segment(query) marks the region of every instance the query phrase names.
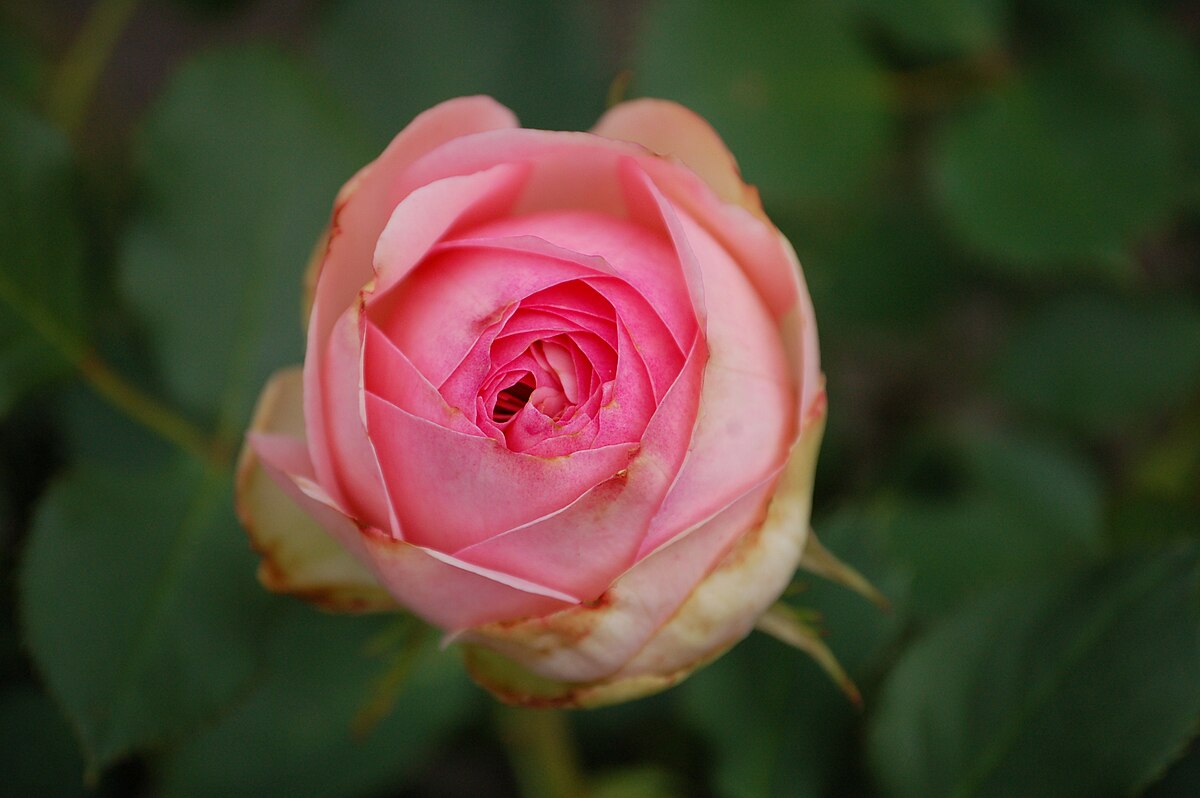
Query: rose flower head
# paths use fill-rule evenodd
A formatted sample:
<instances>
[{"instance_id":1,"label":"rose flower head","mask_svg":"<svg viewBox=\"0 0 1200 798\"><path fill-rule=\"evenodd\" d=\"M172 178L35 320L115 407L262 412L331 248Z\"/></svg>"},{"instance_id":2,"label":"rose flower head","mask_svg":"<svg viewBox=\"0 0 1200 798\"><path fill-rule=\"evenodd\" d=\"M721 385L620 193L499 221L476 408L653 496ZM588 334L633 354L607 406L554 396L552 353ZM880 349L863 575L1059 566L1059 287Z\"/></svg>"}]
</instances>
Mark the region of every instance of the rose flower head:
<instances>
[{"instance_id":1,"label":"rose flower head","mask_svg":"<svg viewBox=\"0 0 1200 798\"><path fill-rule=\"evenodd\" d=\"M420 115L342 189L310 268L305 363L274 375L262 393L238 473L238 511L262 559L260 578L269 589L297 594L329 610L408 610L464 646L472 676L506 701L587 707L631 698L671 686L745 636L786 588L807 550L830 569L808 528L813 475L826 407L813 310L793 249L768 219L717 134L696 114L673 103L646 99L617 104L587 133L521 129L511 112L487 97L450 100Z\"/></svg>"}]
</instances>

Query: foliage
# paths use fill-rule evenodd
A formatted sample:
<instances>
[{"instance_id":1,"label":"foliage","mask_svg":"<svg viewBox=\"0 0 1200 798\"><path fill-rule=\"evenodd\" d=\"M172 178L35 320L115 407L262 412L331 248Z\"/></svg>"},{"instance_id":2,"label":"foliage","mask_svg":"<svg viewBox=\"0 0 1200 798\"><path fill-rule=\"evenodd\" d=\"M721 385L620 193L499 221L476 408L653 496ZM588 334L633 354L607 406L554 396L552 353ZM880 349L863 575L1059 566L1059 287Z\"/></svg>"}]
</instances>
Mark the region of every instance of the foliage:
<instances>
[{"instance_id":1,"label":"foliage","mask_svg":"<svg viewBox=\"0 0 1200 798\"><path fill-rule=\"evenodd\" d=\"M663 797L1200 795L1200 384L1200 16L1189 0L986 0L583 3L186 0L172 3L53 2L0 7L0 720L5 787L30 795L508 796L540 779L510 774L503 747L514 727L468 683L455 657L411 619L330 617L262 591L231 505L232 468L253 397L268 373L301 357L300 275L337 188L418 110L457 93L492 93L535 127L584 129L614 96L662 95L692 106L717 126L803 261L820 321L831 408L813 521L826 546L869 576L892 601L889 613L818 579L798 582L788 601L820 612L829 645L864 692L859 711L804 657L759 634L664 696L569 717L592 795Z\"/></svg>"}]
</instances>

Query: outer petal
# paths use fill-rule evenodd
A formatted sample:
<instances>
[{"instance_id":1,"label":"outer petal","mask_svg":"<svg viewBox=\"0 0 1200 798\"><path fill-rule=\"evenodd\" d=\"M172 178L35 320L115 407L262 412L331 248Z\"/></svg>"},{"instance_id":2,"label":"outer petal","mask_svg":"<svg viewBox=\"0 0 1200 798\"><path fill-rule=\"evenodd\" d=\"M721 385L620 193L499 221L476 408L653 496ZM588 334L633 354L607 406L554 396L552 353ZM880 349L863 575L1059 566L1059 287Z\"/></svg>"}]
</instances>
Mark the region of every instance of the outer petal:
<instances>
[{"instance_id":1,"label":"outer petal","mask_svg":"<svg viewBox=\"0 0 1200 798\"><path fill-rule=\"evenodd\" d=\"M403 176L414 161L455 138L482 131L516 126L516 120L510 112L487 97L469 97L446 102L418 116L390 145L378 159L363 169L343 187L336 200L318 275L308 281L315 286L307 340L305 371L305 414L309 446L318 475L339 501L355 498L349 504L370 504L370 498L344 496L346 485L338 482L334 459L343 440L350 450L341 460L342 464L360 461L364 453L361 436L331 436L322 423L329 412L344 412L344 408L329 411L322 386L330 383L324 376L323 362L327 354L327 343L338 317L357 303L358 292L372 279L374 249L397 203L416 186L402 187ZM374 484L366 493L376 492Z\"/></svg>"},{"instance_id":2,"label":"outer petal","mask_svg":"<svg viewBox=\"0 0 1200 798\"><path fill-rule=\"evenodd\" d=\"M740 205L756 215L764 216L757 190L744 183L734 157L714 129L700 116L686 107L670 101L644 98L620 103L607 111L595 125L592 132L603 137L637 143L657 154L676 158L703 179L718 197L729 203Z\"/></svg>"},{"instance_id":3,"label":"outer petal","mask_svg":"<svg viewBox=\"0 0 1200 798\"><path fill-rule=\"evenodd\" d=\"M371 573L312 518L301 509L268 475L254 446L248 444L243 450L238 468L236 490L238 514L262 560L259 567L259 580L274 592L293 593L325 608L344 611L394 609L396 604ZM303 441L303 424L300 368L291 368L275 373L261 394L251 427L251 436L269 436L277 449L290 449L291 466L302 474L312 475Z\"/></svg>"},{"instance_id":4,"label":"outer petal","mask_svg":"<svg viewBox=\"0 0 1200 798\"><path fill-rule=\"evenodd\" d=\"M342 544L357 553L370 567L376 578L400 604L432 624L446 628L455 628L528 615L540 615L567 607L573 602L572 598L531 582L510 577L463 563L451 557L394 539L374 529L359 527L318 484L300 475L288 474L267 463L266 471L287 496Z\"/></svg>"},{"instance_id":5,"label":"outer petal","mask_svg":"<svg viewBox=\"0 0 1200 798\"><path fill-rule=\"evenodd\" d=\"M541 706L595 706L627 700L672 686L746 635L759 615L782 593L799 562L807 537L813 478L826 407L822 394L810 411L802 436L767 508L765 520L739 539L704 580L664 616L654 606L663 602L652 586L687 567L687 556L679 556L695 533L660 551L630 571L593 607L580 607L517 624L486 626L466 640L494 651L468 647L467 660L472 677L507 702ZM646 627L648 618L657 625L645 636L646 642L614 669L598 677L592 675L613 661L608 649L631 631Z\"/></svg>"},{"instance_id":6,"label":"outer petal","mask_svg":"<svg viewBox=\"0 0 1200 798\"><path fill-rule=\"evenodd\" d=\"M710 359L706 369L697 424L693 432L689 454L640 553L644 556L721 509L752 485L758 483L783 465L800 426L794 382L776 325L772 324L765 305L731 257L701 228L685 216L683 223L700 263L706 289Z\"/></svg>"}]
</instances>

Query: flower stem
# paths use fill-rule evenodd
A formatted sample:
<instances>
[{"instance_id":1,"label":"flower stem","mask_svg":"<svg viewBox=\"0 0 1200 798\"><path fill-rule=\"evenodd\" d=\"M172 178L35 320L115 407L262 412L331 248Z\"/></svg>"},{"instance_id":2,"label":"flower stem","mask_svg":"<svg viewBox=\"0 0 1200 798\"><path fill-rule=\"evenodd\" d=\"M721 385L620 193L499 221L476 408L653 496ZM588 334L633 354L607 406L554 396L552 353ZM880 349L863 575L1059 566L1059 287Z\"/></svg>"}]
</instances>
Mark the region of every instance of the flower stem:
<instances>
[{"instance_id":1,"label":"flower stem","mask_svg":"<svg viewBox=\"0 0 1200 798\"><path fill-rule=\"evenodd\" d=\"M507 750L523 798L585 798L588 794L578 760L568 719L563 711L546 709L525 709L502 706L497 709L497 723L500 738Z\"/></svg>"},{"instance_id":2,"label":"flower stem","mask_svg":"<svg viewBox=\"0 0 1200 798\"><path fill-rule=\"evenodd\" d=\"M72 139L82 122L93 95L95 87L121 35L138 4L138 0L97 0L74 42L66 54L48 89L46 100L46 112L49 118Z\"/></svg>"},{"instance_id":3,"label":"flower stem","mask_svg":"<svg viewBox=\"0 0 1200 798\"><path fill-rule=\"evenodd\" d=\"M123 378L98 356L94 350L36 302L31 301L0 271L0 303L9 305L34 332L80 373L89 386L102 398L123 413L169 442L205 463L220 469L226 468L232 453L224 451L197 427L160 401Z\"/></svg>"}]
</instances>

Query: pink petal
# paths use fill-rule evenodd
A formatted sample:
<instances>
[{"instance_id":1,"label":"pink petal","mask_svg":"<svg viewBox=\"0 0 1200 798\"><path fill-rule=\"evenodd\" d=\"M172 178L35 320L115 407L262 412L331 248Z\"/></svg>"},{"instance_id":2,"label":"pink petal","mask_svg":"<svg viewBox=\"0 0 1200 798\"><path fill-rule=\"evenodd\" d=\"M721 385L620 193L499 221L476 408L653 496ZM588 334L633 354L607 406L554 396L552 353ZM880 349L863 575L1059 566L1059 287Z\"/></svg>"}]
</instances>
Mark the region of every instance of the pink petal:
<instances>
[{"instance_id":1,"label":"pink petal","mask_svg":"<svg viewBox=\"0 0 1200 798\"><path fill-rule=\"evenodd\" d=\"M619 217L624 211L622 196L616 177L616 165L621 157L646 154L643 148L583 133L518 129L490 131L454 140L417 161L406 175L404 187L423 185L448 176L474 173L502 163L529 163L533 168L521 200L514 210L514 215L523 215L549 209L578 209Z\"/></svg>"},{"instance_id":2,"label":"pink petal","mask_svg":"<svg viewBox=\"0 0 1200 798\"><path fill-rule=\"evenodd\" d=\"M692 217L720 243L742 267L748 278L775 318L780 318L796 306L801 292L800 276L786 250L787 245L772 224L743 207L722 202L699 177L675 163L655 158L641 158L638 163L675 208Z\"/></svg>"},{"instance_id":3,"label":"pink petal","mask_svg":"<svg viewBox=\"0 0 1200 798\"><path fill-rule=\"evenodd\" d=\"M597 135L639 144L657 154L676 158L703 179L717 196L727 203L742 205L753 212L762 213L757 192L743 182L735 160L716 131L698 114L674 102L647 98L622 102L608 110L591 131Z\"/></svg>"},{"instance_id":4,"label":"pink petal","mask_svg":"<svg viewBox=\"0 0 1200 798\"><path fill-rule=\"evenodd\" d=\"M506 109L487 97L469 97L449 101L424 112L399 134L378 159L363 169L344 186L335 202L325 253L315 283L313 304L309 323L304 382L305 415L308 420L307 435L316 470L325 483L340 491L333 477L339 458L319 420L324 418L326 400L321 389L326 342L338 317L356 302L357 293L372 278L374 246L399 200L416 185L402 190L402 174L417 159L454 138L481 131L516 127L516 118Z\"/></svg>"},{"instance_id":5,"label":"pink petal","mask_svg":"<svg viewBox=\"0 0 1200 798\"><path fill-rule=\"evenodd\" d=\"M490 244L451 242L439 246L419 268L412 270L404 281L388 292L379 291L368 300L368 314L431 382L441 387L489 328L501 321L522 298L550 286L579 277L585 272L579 264L507 247L495 247Z\"/></svg>"},{"instance_id":6,"label":"pink petal","mask_svg":"<svg viewBox=\"0 0 1200 798\"><path fill-rule=\"evenodd\" d=\"M527 578L540 574L539 581L573 594L586 601L594 598L636 561L634 556L683 458L688 432L695 419L698 383L706 354L699 340L690 350L686 368L666 395L642 437L641 444L625 470L581 496L579 500L533 522L457 552L459 558ZM573 592L567 585L580 585Z\"/></svg>"},{"instance_id":7,"label":"pink petal","mask_svg":"<svg viewBox=\"0 0 1200 798\"><path fill-rule=\"evenodd\" d=\"M362 420L360 404L362 372L361 363L362 354L361 319L356 305L339 319L327 341L323 361L318 360L310 349L305 369L305 418L309 447L317 479L342 506L369 525L384 529L390 529L388 504L377 461ZM310 402L309 393L323 395L323 403ZM318 363L323 369L318 379L312 376ZM313 444L319 439L327 446L323 451ZM313 412L324 412L322 416L312 416Z\"/></svg>"},{"instance_id":8,"label":"pink petal","mask_svg":"<svg viewBox=\"0 0 1200 798\"><path fill-rule=\"evenodd\" d=\"M457 408L447 403L440 392L418 371L405 354L401 351L372 323L368 322L363 347L363 388L418 417L465 434L479 434L478 428Z\"/></svg>"},{"instance_id":9,"label":"pink petal","mask_svg":"<svg viewBox=\"0 0 1200 798\"><path fill-rule=\"evenodd\" d=\"M641 557L668 542L700 520L713 514L743 492L746 485L755 484L780 467L799 430L796 394L778 332L764 304L732 258L701 228L685 216L682 220L697 255L704 276L708 314L709 360L705 371L700 409L688 456L642 548Z\"/></svg>"},{"instance_id":10,"label":"pink petal","mask_svg":"<svg viewBox=\"0 0 1200 798\"><path fill-rule=\"evenodd\" d=\"M652 219L639 218L637 222L591 213L552 210L526 216L501 218L469 233L483 237L530 236L558 249L591 257L602 256L613 272L632 288L672 334L678 348L682 350L696 328L696 315L680 268L678 254L661 223Z\"/></svg>"},{"instance_id":11,"label":"pink petal","mask_svg":"<svg viewBox=\"0 0 1200 798\"><path fill-rule=\"evenodd\" d=\"M366 418L392 504L403 527L404 538L412 543L450 553L542 516L573 501L589 489L626 467L637 446L629 443L576 452L568 456L546 459L509 451L489 437L466 436L415 417L373 394L366 394Z\"/></svg>"},{"instance_id":12,"label":"pink petal","mask_svg":"<svg viewBox=\"0 0 1200 798\"><path fill-rule=\"evenodd\" d=\"M466 634L464 640L481 643L511 657L545 678L574 682L587 682L602 679L618 671L642 649L685 600L707 573L712 570L736 539L762 519L774 480L753 489L671 545L638 562L590 607L588 603L547 617L504 627L485 627Z\"/></svg>"},{"instance_id":13,"label":"pink petal","mask_svg":"<svg viewBox=\"0 0 1200 798\"><path fill-rule=\"evenodd\" d=\"M288 456L279 442L264 439L255 443L270 476L289 496L332 535L369 566L381 583L399 602L430 623L451 630L518 617L533 617L562 609L574 603L570 596L528 580L517 579L391 538L371 529L360 529L315 482L282 469Z\"/></svg>"}]
</instances>

